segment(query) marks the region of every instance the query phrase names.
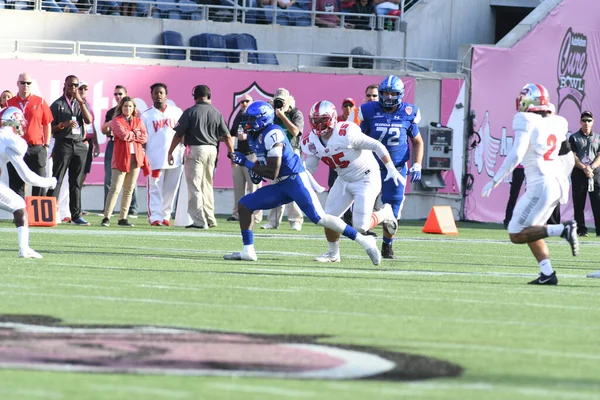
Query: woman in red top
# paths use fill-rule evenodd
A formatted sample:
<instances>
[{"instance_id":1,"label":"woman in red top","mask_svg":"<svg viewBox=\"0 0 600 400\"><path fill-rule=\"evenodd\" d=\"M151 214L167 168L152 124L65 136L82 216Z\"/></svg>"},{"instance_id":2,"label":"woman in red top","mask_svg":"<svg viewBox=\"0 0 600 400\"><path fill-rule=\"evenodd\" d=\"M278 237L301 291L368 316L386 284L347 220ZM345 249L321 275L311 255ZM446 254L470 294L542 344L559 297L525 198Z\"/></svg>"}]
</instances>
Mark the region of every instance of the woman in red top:
<instances>
[{"instance_id":1,"label":"woman in red top","mask_svg":"<svg viewBox=\"0 0 600 400\"><path fill-rule=\"evenodd\" d=\"M109 219L116 204L117 198L123 187L123 193L121 204L119 226L133 227L127 218L133 191L136 185L140 169L148 170L148 163L143 146L147 140L147 130L138 114L134 100L127 96L121 99L115 111L115 117L109 122L114 136L114 145L112 163L111 185L106 200L104 215L101 226L110 226Z\"/></svg>"}]
</instances>

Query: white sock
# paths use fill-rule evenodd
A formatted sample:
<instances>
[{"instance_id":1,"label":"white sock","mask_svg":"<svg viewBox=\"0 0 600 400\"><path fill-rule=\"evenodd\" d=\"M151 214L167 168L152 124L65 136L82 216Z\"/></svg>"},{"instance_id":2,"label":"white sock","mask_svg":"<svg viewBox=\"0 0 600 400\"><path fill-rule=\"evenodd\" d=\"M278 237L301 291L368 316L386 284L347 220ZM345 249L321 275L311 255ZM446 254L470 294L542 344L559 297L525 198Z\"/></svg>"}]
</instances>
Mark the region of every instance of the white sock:
<instances>
[{"instance_id":1,"label":"white sock","mask_svg":"<svg viewBox=\"0 0 600 400\"><path fill-rule=\"evenodd\" d=\"M252 245L245 245L244 244L243 249L250 253L255 252L255 251L253 243Z\"/></svg>"},{"instance_id":2,"label":"white sock","mask_svg":"<svg viewBox=\"0 0 600 400\"><path fill-rule=\"evenodd\" d=\"M563 224L559 224L555 225L547 225L546 229L547 231L548 236L559 236L563 233L564 229L565 228Z\"/></svg>"},{"instance_id":3,"label":"white sock","mask_svg":"<svg viewBox=\"0 0 600 400\"><path fill-rule=\"evenodd\" d=\"M28 249L29 247L29 230L27 225L25 225L17 228L18 236L18 244L20 249Z\"/></svg>"},{"instance_id":4,"label":"white sock","mask_svg":"<svg viewBox=\"0 0 600 400\"><path fill-rule=\"evenodd\" d=\"M339 254L340 249L339 246L339 241L334 241L336 242L328 242L328 251L333 254Z\"/></svg>"},{"instance_id":5,"label":"white sock","mask_svg":"<svg viewBox=\"0 0 600 400\"><path fill-rule=\"evenodd\" d=\"M551 275L553 273L553 269L551 265L551 263L549 259L545 259L540 262L539 263L540 269L543 274L547 276Z\"/></svg>"}]
</instances>

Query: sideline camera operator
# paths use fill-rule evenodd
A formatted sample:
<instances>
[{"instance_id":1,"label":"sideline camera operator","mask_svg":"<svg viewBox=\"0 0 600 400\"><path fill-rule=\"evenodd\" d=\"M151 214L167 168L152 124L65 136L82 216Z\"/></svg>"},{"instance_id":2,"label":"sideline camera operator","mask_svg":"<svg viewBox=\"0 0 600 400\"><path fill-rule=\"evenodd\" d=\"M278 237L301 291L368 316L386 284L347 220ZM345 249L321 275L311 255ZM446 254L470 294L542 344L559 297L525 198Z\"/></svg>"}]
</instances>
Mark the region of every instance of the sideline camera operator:
<instances>
[{"instance_id":1,"label":"sideline camera operator","mask_svg":"<svg viewBox=\"0 0 600 400\"><path fill-rule=\"evenodd\" d=\"M301 156L300 141L304 126L304 118L302 112L295 107L295 101L286 88L280 88L275 91L272 102L275 112L275 118L274 123L280 126L285 132L294 152ZM294 201L285 205L287 212L289 222L292 230L301 231L303 220L303 213ZM269 223L261 227L264 229L278 229L283 217L283 210L284 206L280 206L269 211L268 219Z\"/></svg>"}]
</instances>

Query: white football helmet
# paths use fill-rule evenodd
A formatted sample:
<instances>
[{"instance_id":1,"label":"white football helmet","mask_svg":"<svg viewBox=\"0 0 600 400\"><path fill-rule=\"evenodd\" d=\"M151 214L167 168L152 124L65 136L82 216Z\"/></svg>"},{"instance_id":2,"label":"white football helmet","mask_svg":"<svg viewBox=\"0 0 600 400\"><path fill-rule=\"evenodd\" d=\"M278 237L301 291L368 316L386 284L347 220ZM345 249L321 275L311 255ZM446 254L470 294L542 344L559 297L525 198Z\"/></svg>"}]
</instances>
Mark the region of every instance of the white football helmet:
<instances>
[{"instance_id":1,"label":"white football helmet","mask_svg":"<svg viewBox=\"0 0 600 400\"><path fill-rule=\"evenodd\" d=\"M543 85L530 83L524 86L517 99L517 111L522 112L529 112L550 111L550 97L547 89Z\"/></svg>"},{"instance_id":2,"label":"white football helmet","mask_svg":"<svg viewBox=\"0 0 600 400\"><path fill-rule=\"evenodd\" d=\"M24 117L23 113L19 108L11 106L4 109L0 111L1 119L1 127L10 127L13 129L14 133L20 136L24 135L26 127L26 121Z\"/></svg>"},{"instance_id":3,"label":"white football helmet","mask_svg":"<svg viewBox=\"0 0 600 400\"><path fill-rule=\"evenodd\" d=\"M337 122L337 112L335 106L329 101L324 100L316 103L311 107L309 118L311 128L316 135L321 136L332 132Z\"/></svg>"}]
</instances>

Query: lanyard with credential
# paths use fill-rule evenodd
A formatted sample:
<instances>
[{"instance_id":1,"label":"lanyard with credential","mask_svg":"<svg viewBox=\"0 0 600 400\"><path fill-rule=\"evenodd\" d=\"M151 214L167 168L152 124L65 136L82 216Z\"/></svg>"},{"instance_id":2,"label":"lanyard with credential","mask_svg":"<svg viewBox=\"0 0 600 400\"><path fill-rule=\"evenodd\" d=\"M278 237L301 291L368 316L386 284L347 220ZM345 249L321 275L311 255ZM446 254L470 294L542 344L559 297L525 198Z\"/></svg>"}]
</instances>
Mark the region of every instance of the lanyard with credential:
<instances>
[{"instance_id":1,"label":"lanyard with credential","mask_svg":"<svg viewBox=\"0 0 600 400\"><path fill-rule=\"evenodd\" d=\"M21 110L22 110L23 114L25 114L25 108L27 107L29 100L30 99L27 99L24 104L19 100L18 102Z\"/></svg>"}]
</instances>

